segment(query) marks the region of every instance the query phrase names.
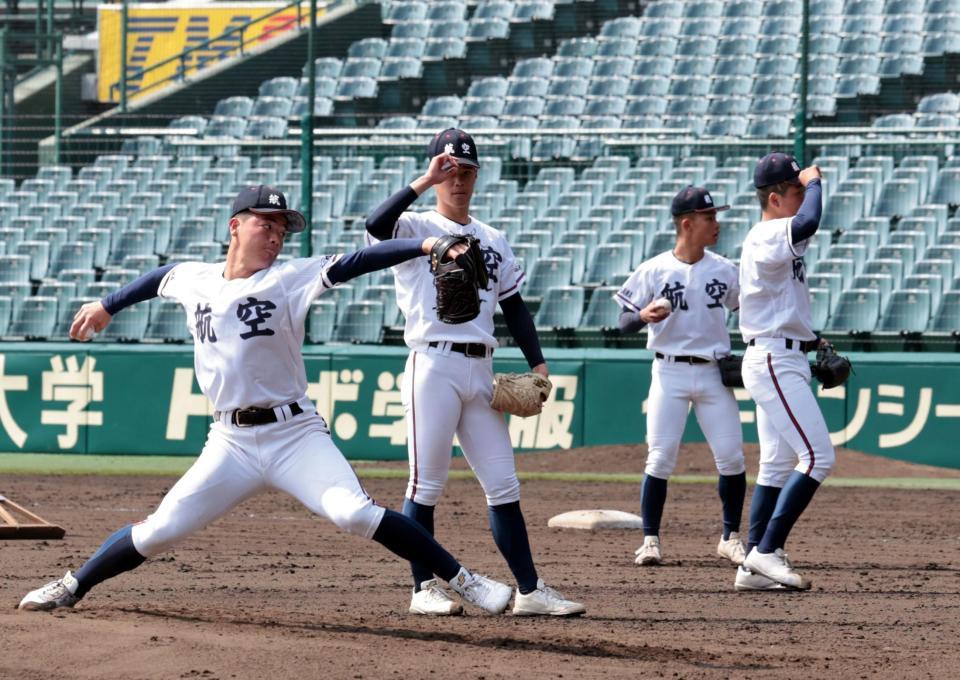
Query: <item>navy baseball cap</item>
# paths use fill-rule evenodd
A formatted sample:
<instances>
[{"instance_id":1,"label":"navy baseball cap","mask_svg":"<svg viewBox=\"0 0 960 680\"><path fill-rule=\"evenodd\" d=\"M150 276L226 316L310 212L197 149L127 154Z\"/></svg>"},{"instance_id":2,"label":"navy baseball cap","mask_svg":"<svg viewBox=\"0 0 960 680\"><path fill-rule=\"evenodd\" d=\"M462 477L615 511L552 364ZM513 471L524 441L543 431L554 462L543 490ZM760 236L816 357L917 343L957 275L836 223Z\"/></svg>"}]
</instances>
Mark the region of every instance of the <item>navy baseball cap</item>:
<instances>
[{"instance_id":1,"label":"navy baseball cap","mask_svg":"<svg viewBox=\"0 0 960 680\"><path fill-rule=\"evenodd\" d=\"M456 128L449 128L436 134L429 144L427 152L429 159L447 152L458 160L459 164L480 168L477 149L473 139L468 133Z\"/></svg>"},{"instance_id":2,"label":"navy baseball cap","mask_svg":"<svg viewBox=\"0 0 960 680\"><path fill-rule=\"evenodd\" d=\"M709 192L704 188L690 185L676 194L672 201L671 208L671 215L676 216L696 212L703 212L720 211L729 209L730 205L716 206Z\"/></svg>"},{"instance_id":3,"label":"navy baseball cap","mask_svg":"<svg viewBox=\"0 0 960 680\"><path fill-rule=\"evenodd\" d=\"M287 222L286 229L288 233L302 232L306 226L305 217L299 212L288 208L285 196L281 190L265 185L247 186L239 192L233 202L232 207L231 217L245 211L263 215L282 214L286 217Z\"/></svg>"},{"instance_id":4,"label":"navy baseball cap","mask_svg":"<svg viewBox=\"0 0 960 680\"><path fill-rule=\"evenodd\" d=\"M797 183L801 168L796 159L791 155L780 152L774 152L765 156L757 163L754 173L754 185L757 189L785 182Z\"/></svg>"}]
</instances>

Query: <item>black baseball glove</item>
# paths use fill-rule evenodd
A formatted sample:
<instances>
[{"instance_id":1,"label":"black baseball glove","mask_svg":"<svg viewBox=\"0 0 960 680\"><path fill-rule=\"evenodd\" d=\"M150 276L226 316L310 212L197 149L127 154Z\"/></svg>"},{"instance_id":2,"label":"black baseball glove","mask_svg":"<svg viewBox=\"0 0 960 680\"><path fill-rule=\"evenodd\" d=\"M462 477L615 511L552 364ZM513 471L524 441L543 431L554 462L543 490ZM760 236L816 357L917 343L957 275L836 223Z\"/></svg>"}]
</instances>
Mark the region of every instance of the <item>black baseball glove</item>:
<instances>
[{"instance_id":1,"label":"black baseball glove","mask_svg":"<svg viewBox=\"0 0 960 680\"><path fill-rule=\"evenodd\" d=\"M430 266L433 274L437 297L437 316L440 321L450 324L461 324L472 320L478 316L480 309L479 289L486 289L489 284L487 272L478 239L470 236L445 235L439 238L430 253ZM468 244L468 251L452 260L448 258L448 251L456 244Z\"/></svg>"},{"instance_id":2,"label":"black baseball glove","mask_svg":"<svg viewBox=\"0 0 960 680\"><path fill-rule=\"evenodd\" d=\"M720 371L722 384L728 387L744 387L742 375L742 366L743 356L731 354L720 358L717 362Z\"/></svg>"},{"instance_id":3,"label":"black baseball glove","mask_svg":"<svg viewBox=\"0 0 960 680\"><path fill-rule=\"evenodd\" d=\"M812 375L823 385L824 389L829 389L843 384L848 378L852 370L852 364L847 358L837 354L832 344L822 340L814 361L810 363Z\"/></svg>"}]
</instances>

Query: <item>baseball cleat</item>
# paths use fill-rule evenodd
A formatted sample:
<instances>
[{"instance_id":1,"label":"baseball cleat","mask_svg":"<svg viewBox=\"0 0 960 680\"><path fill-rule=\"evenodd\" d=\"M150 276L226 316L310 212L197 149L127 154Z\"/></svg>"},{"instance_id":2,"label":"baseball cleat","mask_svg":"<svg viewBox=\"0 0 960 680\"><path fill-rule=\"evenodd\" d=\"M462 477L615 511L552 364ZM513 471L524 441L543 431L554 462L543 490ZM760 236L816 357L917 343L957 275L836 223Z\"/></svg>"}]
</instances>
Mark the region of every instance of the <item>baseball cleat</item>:
<instances>
[{"instance_id":1,"label":"baseball cleat","mask_svg":"<svg viewBox=\"0 0 960 680\"><path fill-rule=\"evenodd\" d=\"M38 589L29 592L21 601L18 608L27 611L44 611L64 607L72 607L81 599L74 595L79 585L72 573L68 571L63 578L50 582Z\"/></svg>"},{"instance_id":2,"label":"baseball cleat","mask_svg":"<svg viewBox=\"0 0 960 680\"><path fill-rule=\"evenodd\" d=\"M512 612L515 616L578 616L585 613L585 606L580 603L565 599L555 590L545 585L542 579L538 579L537 589L528 594L523 594L517 591Z\"/></svg>"},{"instance_id":3,"label":"baseball cleat","mask_svg":"<svg viewBox=\"0 0 960 680\"><path fill-rule=\"evenodd\" d=\"M728 539L725 540L721 537L717 547L717 552L718 556L729 560L735 564L742 565L746 555L745 547L737 532L731 532Z\"/></svg>"},{"instance_id":4,"label":"baseball cleat","mask_svg":"<svg viewBox=\"0 0 960 680\"><path fill-rule=\"evenodd\" d=\"M760 553L755 546L744 560L743 566L753 572L761 574L772 580L789 587L801 590L809 590L813 583L793 570L792 565L783 550L779 548L772 553Z\"/></svg>"},{"instance_id":5,"label":"baseball cleat","mask_svg":"<svg viewBox=\"0 0 960 680\"><path fill-rule=\"evenodd\" d=\"M413 593L409 609L410 614L442 616L458 615L462 613L463 609L462 605L451 598L442 588L438 579L432 579L421 583L421 590Z\"/></svg>"},{"instance_id":6,"label":"baseball cleat","mask_svg":"<svg viewBox=\"0 0 960 680\"><path fill-rule=\"evenodd\" d=\"M792 589L784 585L770 579L758 573L755 573L739 565L735 581L735 590L740 592L751 591L787 591Z\"/></svg>"},{"instance_id":7,"label":"baseball cleat","mask_svg":"<svg viewBox=\"0 0 960 680\"><path fill-rule=\"evenodd\" d=\"M450 583L451 587L467 602L483 609L492 614L500 614L506 609L513 591L509 586L479 574L472 574L462 567L460 571Z\"/></svg>"},{"instance_id":8,"label":"baseball cleat","mask_svg":"<svg viewBox=\"0 0 960 680\"><path fill-rule=\"evenodd\" d=\"M635 551L635 563L642 566L648 566L659 565L663 563L660 547L659 537L655 536L647 536L644 540L644 544Z\"/></svg>"}]
</instances>

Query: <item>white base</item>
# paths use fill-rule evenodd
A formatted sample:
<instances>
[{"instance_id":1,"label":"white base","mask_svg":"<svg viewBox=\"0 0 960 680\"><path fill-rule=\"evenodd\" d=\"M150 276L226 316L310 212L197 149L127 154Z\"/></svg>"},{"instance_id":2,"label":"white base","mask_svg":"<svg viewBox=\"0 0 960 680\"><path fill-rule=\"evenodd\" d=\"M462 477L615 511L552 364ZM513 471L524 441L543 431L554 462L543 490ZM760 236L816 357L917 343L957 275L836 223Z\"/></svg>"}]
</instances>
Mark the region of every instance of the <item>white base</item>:
<instances>
[{"instance_id":1,"label":"white base","mask_svg":"<svg viewBox=\"0 0 960 680\"><path fill-rule=\"evenodd\" d=\"M642 518L635 514L617 510L592 509L571 511L554 516L548 522L548 527L557 528L567 528L593 530L600 529L642 529Z\"/></svg>"}]
</instances>

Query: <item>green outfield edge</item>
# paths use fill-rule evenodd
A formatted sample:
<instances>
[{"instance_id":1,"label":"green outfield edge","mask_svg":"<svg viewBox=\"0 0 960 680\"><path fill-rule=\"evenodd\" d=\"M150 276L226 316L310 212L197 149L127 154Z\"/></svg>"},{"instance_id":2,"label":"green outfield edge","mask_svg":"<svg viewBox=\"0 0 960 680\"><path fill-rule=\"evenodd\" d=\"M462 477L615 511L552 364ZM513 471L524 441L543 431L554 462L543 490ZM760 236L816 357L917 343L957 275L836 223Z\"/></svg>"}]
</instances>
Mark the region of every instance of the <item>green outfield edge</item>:
<instances>
[{"instance_id":1,"label":"green outfield edge","mask_svg":"<svg viewBox=\"0 0 960 680\"><path fill-rule=\"evenodd\" d=\"M113 456L25 453L21 454L0 454L0 475L92 475L179 476L188 469L194 458L182 456ZM826 485L842 487L903 489L960 490L960 478L910 477L889 478L828 478ZM639 484L642 480L642 474L618 473L535 472L518 472L520 480L562 481L577 483L616 483ZM406 479L408 473L405 468L381 468L376 461L354 461L359 477L370 479ZM672 484L716 484L716 476L702 475L678 475L670 478ZM474 473L465 470L452 470L449 476L454 479L470 479Z\"/></svg>"}]
</instances>

